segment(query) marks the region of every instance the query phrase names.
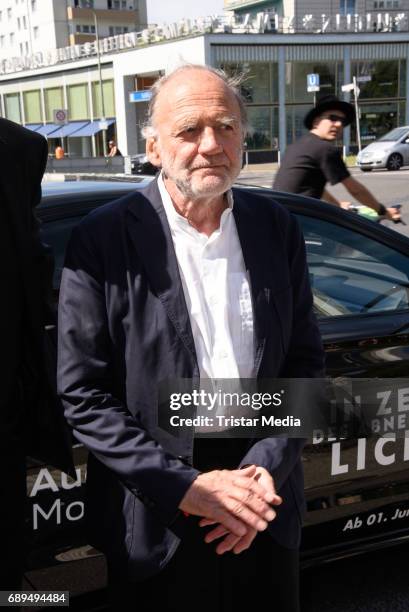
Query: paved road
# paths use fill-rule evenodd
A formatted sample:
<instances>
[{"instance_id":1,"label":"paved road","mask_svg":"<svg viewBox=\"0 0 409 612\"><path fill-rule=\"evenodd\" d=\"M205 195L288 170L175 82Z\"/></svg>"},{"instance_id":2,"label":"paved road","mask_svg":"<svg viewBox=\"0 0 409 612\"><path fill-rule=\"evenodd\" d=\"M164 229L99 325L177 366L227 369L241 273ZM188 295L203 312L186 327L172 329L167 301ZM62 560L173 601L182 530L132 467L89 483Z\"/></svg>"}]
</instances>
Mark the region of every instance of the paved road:
<instances>
[{"instance_id":1,"label":"paved road","mask_svg":"<svg viewBox=\"0 0 409 612\"><path fill-rule=\"evenodd\" d=\"M358 169L353 168L351 173L364 184L384 204L402 204L402 218L408 225L395 224L388 222L382 222L386 225L397 231L409 236L409 169L401 170L398 172L378 171L373 171L370 173L363 173ZM275 171L273 170L267 171L262 169L259 171L255 170L250 172L245 170L240 175L239 181L249 184L271 187ZM345 200L350 200L348 192L341 186L338 185L329 189L336 197Z\"/></svg>"}]
</instances>

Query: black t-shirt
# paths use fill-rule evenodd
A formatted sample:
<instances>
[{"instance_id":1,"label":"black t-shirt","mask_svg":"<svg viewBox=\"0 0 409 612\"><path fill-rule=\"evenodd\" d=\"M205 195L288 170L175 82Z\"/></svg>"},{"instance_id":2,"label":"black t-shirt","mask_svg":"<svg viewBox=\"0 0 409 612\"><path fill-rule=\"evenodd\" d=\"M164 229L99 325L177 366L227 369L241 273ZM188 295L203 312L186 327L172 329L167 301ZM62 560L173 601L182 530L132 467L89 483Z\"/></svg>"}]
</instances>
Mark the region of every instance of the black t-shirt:
<instances>
[{"instance_id":1,"label":"black t-shirt","mask_svg":"<svg viewBox=\"0 0 409 612\"><path fill-rule=\"evenodd\" d=\"M330 141L324 140L309 132L287 148L273 185L275 190L300 194L321 199L327 181L334 185L348 178L350 174L345 165L338 150Z\"/></svg>"}]
</instances>

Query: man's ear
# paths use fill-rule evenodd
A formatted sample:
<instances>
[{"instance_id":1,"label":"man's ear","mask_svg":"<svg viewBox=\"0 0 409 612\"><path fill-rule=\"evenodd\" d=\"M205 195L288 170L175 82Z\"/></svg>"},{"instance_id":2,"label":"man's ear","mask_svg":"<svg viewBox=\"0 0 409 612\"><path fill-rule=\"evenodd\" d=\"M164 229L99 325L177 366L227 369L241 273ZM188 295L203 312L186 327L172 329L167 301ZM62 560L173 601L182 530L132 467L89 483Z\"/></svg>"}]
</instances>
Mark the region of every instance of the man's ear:
<instances>
[{"instance_id":1,"label":"man's ear","mask_svg":"<svg viewBox=\"0 0 409 612\"><path fill-rule=\"evenodd\" d=\"M148 159L154 166L159 167L161 166L161 158L157 139L154 137L148 137L146 141L146 155Z\"/></svg>"}]
</instances>

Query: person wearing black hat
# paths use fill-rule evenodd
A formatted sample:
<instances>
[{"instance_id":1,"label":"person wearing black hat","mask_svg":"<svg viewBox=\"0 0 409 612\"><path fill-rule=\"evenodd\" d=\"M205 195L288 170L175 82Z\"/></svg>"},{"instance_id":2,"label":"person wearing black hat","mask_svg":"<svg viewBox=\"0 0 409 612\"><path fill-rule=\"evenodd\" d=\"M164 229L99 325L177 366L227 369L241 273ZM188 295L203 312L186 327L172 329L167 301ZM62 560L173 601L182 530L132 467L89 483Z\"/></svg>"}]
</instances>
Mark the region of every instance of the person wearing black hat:
<instances>
[{"instance_id":1,"label":"person wearing black hat","mask_svg":"<svg viewBox=\"0 0 409 612\"><path fill-rule=\"evenodd\" d=\"M282 161L273 185L275 190L300 194L317 198L341 207L349 207L349 202L340 202L325 189L327 183L333 185L341 183L354 198L364 205L373 209L380 215L395 221L400 220L400 213L394 208L387 208L378 201L365 186L351 176L338 150L333 144L342 136L342 130L353 121L355 114L353 106L332 95L328 95L320 99L314 108L309 111L304 119L304 125L310 131L288 147Z\"/></svg>"}]
</instances>

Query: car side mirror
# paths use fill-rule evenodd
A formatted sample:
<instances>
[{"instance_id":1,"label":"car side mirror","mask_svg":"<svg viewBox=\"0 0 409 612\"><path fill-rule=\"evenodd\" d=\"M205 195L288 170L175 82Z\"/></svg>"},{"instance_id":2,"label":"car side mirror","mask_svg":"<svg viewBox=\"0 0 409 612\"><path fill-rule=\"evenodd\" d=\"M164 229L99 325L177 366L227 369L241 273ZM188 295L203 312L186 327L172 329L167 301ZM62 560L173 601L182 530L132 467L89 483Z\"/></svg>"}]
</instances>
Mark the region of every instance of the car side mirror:
<instances>
[{"instance_id":1,"label":"car side mirror","mask_svg":"<svg viewBox=\"0 0 409 612\"><path fill-rule=\"evenodd\" d=\"M405 144L409 144L409 137L405 139L404 142Z\"/></svg>"}]
</instances>

